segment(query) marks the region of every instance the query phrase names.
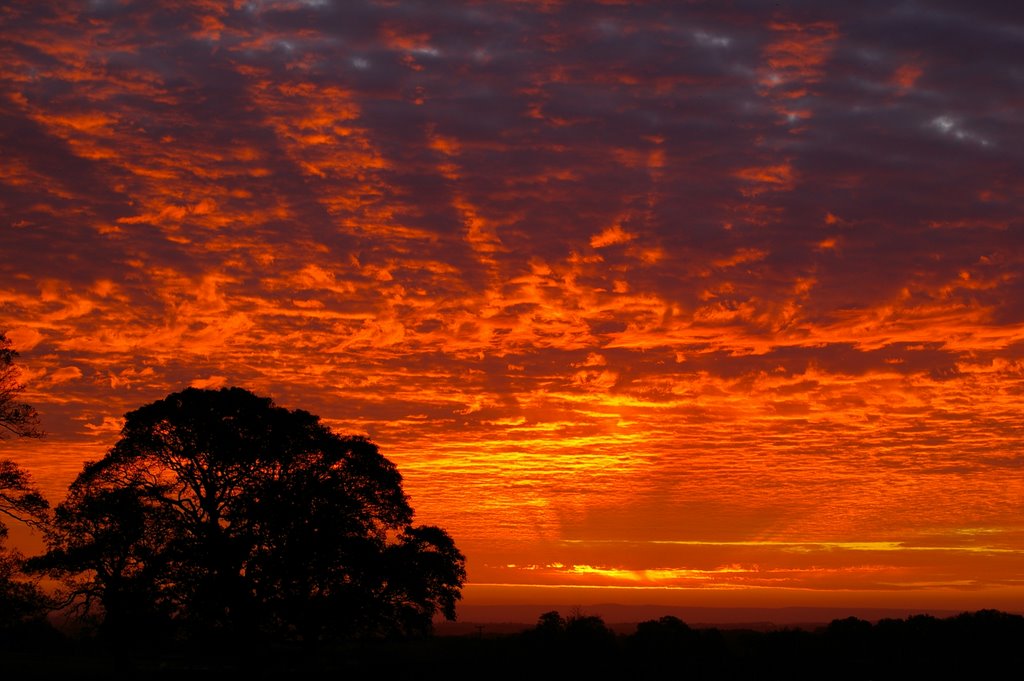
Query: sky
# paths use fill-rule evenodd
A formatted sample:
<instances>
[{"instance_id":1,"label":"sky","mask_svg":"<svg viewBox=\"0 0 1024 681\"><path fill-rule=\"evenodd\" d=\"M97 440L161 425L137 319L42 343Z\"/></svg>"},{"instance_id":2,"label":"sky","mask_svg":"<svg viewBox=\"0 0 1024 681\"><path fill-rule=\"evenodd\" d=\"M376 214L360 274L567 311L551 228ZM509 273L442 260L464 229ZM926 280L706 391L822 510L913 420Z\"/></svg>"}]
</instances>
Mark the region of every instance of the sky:
<instances>
[{"instance_id":1,"label":"sky","mask_svg":"<svg viewBox=\"0 0 1024 681\"><path fill-rule=\"evenodd\" d=\"M124 413L185 387L241 386L321 416L337 433L369 435L400 469L419 522L446 527L467 557L466 603L619 602L716 606L850 605L1024 609L1024 8L1003 2L576 2L553 0L13 1L0 6L0 324L19 352L26 399L40 411L46 439L0 442L0 452L25 467L56 504L85 461L99 459L117 439Z\"/></svg>"}]
</instances>

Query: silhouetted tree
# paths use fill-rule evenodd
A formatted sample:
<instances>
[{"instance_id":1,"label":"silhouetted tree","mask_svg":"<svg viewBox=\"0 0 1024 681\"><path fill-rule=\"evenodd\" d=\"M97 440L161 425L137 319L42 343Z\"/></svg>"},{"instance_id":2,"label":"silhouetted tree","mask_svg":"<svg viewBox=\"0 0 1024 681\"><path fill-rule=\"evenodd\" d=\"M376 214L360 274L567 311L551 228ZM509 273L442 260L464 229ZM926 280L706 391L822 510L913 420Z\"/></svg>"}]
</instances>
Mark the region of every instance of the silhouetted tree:
<instances>
[{"instance_id":1,"label":"silhouetted tree","mask_svg":"<svg viewBox=\"0 0 1024 681\"><path fill-rule=\"evenodd\" d=\"M664 616L659 619L640 622L637 626L633 639L636 644L646 650L656 650L677 649L691 642L695 637L693 630L679 618L674 616Z\"/></svg>"},{"instance_id":2,"label":"silhouetted tree","mask_svg":"<svg viewBox=\"0 0 1024 681\"><path fill-rule=\"evenodd\" d=\"M41 616L47 606L47 601L34 582L25 579L21 571L23 559L20 553L6 546L7 529L3 516L40 528L47 519L48 503L33 485L28 474L12 461L0 458L0 629L8 628L33 617ZM41 435L35 410L30 405L17 401L24 386L17 381L18 374L14 362L17 355L4 334L0 332L0 440L11 436L26 437L37 437Z\"/></svg>"},{"instance_id":3,"label":"silhouetted tree","mask_svg":"<svg viewBox=\"0 0 1024 681\"><path fill-rule=\"evenodd\" d=\"M49 602L33 580L28 580L22 571L24 559L21 553L6 546L8 531L6 524L0 520L0 631L8 630L31 619L41 617L49 607ZM34 488L28 475L10 460L0 460L0 514L36 527L42 526L47 516L48 504L39 492Z\"/></svg>"},{"instance_id":4,"label":"silhouetted tree","mask_svg":"<svg viewBox=\"0 0 1024 681\"><path fill-rule=\"evenodd\" d=\"M650 676L661 675L668 676L673 674L683 677L689 677L689 672L685 673L693 663L693 655L696 648L697 633L679 618L672 616L664 616L657 620L649 620L638 623L635 632L629 639L630 648L642 669Z\"/></svg>"},{"instance_id":5,"label":"silhouetted tree","mask_svg":"<svg viewBox=\"0 0 1024 681\"><path fill-rule=\"evenodd\" d=\"M337 436L308 411L284 409L243 389L202 390L190 388L128 413L120 439L101 461L88 463L71 486L67 500L57 507L46 554L32 561L33 567L67 579L86 607L101 604L105 629L113 635L168 625L195 634L315 641L355 635L409 634L429 630L435 612L452 620L465 576L464 558L443 529L411 525L413 515L396 468L365 438Z\"/></svg>"},{"instance_id":6,"label":"silhouetted tree","mask_svg":"<svg viewBox=\"0 0 1024 681\"><path fill-rule=\"evenodd\" d=\"M565 636L567 645L571 648L596 651L601 654L606 654L613 649L616 643L615 633L608 627L600 616L594 615L575 614L565 619Z\"/></svg>"},{"instance_id":7,"label":"silhouetted tree","mask_svg":"<svg viewBox=\"0 0 1024 681\"><path fill-rule=\"evenodd\" d=\"M564 633L565 627L565 621L558 611L548 611L539 616L537 625L534 629L535 635L542 638L551 639L560 637Z\"/></svg>"},{"instance_id":8,"label":"silhouetted tree","mask_svg":"<svg viewBox=\"0 0 1024 681\"><path fill-rule=\"evenodd\" d=\"M528 657L532 657L535 662L543 661L543 668L530 669L530 674L539 678L561 678L567 676L596 676L600 678L616 678L618 641L614 632L606 626L602 617L582 614L578 610L564 619L557 610L541 614L535 627L523 632L522 637Z\"/></svg>"}]
</instances>

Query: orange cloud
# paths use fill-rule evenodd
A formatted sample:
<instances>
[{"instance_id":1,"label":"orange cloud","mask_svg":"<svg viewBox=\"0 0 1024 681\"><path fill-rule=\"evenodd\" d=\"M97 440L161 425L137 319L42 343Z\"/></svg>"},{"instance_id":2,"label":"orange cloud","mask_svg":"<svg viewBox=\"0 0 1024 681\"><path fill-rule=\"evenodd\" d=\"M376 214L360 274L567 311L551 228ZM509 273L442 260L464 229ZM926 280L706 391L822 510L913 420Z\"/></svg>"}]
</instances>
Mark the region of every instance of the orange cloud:
<instances>
[{"instance_id":1,"label":"orange cloud","mask_svg":"<svg viewBox=\"0 0 1024 681\"><path fill-rule=\"evenodd\" d=\"M636 238L636 235L626 231L622 228L620 224L614 224L601 232L592 236L590 240L590 245L594 248L603 248L608 246L626 243Z\"/></svg>"}]
</instances>

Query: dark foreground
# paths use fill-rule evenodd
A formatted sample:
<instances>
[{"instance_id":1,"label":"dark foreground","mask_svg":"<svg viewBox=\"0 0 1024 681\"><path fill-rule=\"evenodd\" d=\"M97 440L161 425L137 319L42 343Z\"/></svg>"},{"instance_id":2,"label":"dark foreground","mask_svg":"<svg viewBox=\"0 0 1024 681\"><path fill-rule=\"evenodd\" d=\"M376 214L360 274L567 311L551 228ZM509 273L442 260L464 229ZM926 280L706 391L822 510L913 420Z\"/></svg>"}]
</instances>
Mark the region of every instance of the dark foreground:
<instances>
[{"instance_id":1,"label":"dark foreground","mask_svg":"<svg viewBox=\"0 0 1024 681\"><path fill-rule=\"evenodd\" d=\"M926 616L883 620L873 623L851 617L814 630L782 629L771 631L694 629L672 616L640 623L632 634L616 634L597 616L560 617L556 612L543 615L537 626L519 634L429 637L416 640L390 641L376 640L317 648L238 645L232 652L180 646L155 649L142 643L116 645L93 639L65 637L42 624L1 635L2 678L19 679L235 679L304 678L364 679L883 679L947 679L1016 678L1024 667L1024 618L990 609L943 619Z\"/></svg>"}]
</instances>

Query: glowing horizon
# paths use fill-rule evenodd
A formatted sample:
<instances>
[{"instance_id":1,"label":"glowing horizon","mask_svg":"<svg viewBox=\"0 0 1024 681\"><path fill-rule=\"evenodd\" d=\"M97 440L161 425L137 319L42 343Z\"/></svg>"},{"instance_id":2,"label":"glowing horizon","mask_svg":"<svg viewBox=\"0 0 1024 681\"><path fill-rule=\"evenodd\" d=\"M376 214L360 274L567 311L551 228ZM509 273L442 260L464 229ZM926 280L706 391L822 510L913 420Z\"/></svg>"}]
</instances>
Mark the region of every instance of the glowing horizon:
<instances>
[{"instance_id":1,"label":"glowing horizon","mask_svg":"<svg viewBox=\"0 0 1024 681\"><path fill-rule=\"evenodd\" d=\"M123 413L185 387L240 386L319 415L337 432L369 435L398 466L419 521L446 527L468 558L467 602L541 588L640 589L655 602L716 602L831 602L861 594L867 604L976 602L1024 610L1024 202L1019 15L950 4L874 3L853 7L593 2L187 1L142 6L112 0L88 3L17 3L3 9L0 198L8 223L0 232L0 325L19 352L26 400L40 411L47 439L0 443L57 504L85 460L99 458L116 441Z\"/></svg>"}]
</instances>

